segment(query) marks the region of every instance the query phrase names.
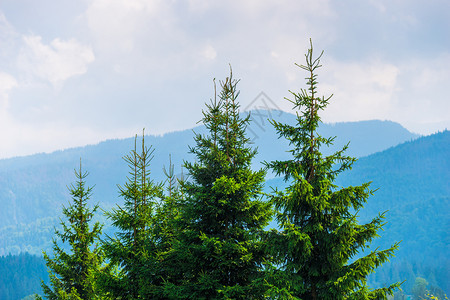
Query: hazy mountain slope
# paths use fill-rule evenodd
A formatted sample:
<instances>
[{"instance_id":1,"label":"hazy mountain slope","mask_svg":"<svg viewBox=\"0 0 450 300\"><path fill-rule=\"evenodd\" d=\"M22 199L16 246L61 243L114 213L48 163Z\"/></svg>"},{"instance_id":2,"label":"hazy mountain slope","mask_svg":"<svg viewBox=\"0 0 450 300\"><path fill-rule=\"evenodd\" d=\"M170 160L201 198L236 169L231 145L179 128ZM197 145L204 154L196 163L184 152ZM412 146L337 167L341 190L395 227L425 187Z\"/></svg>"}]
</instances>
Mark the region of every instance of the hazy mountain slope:
<instances>
[{"instance_id":1,"label":"hazy mountain slope","mask_svg":"<svg viewBox=\"0 0 450 300\"><path fill-rule=\"evenodd\" d=\"M45 265L44 260L41 256L34 256L27 253L23 253L18 255L14 255L0 256L0 299L5 300L16 300L21 299L27 296L41 291L40 281L45 280L48 284L48 273Z\"/></svg>"},{"instance_id":2,"label":"hazy mountain slope","mask_svg":"<svg viewBox=\"0 0 450 300\"><path fill-rule=\"evenodd\" d=\"M359 159L352 171L346 173L341 176L340 181L343 185L352 184L364 181L373 181L372 188L379 188L374 197L374 201L368 203L367 208L369 209L373 206L380 207L380 201L389 208L392 208L403 205L407 202L421 200L425 198L430 199L434 197L450 196L450 131L443 132L420 138L411 142L407 142L390 149Z\"/></svg>"},{"instance_id":3,"label":"hazy mountain slope","mask_svg":"<svg viewBox=\"0 0 450 300\"><path fill-rule=\"evenodd\" d=\"M392 262L386 269L391 272L391 276L397 280L410 279L404 284L407 290L412 286L414 278L402 278L400 274L395 274L394 270L401 269L398 265L409 262L415 271L416 276L425 277L431 284L438 285L446 291L450 291L450 237L449 233L450 223L450 131L440 133L418 139L361 159L356 163L352 171L345 174L340 178L339 183L345 186L366 181L372 181L372 187L377 190L360 214L362 220L367 220L379 213L387 210L385 230L381 233L382 237L373 243L373 247L380 247L385 248L397 241L401 241L400 248Z\"/></svg>"}]
</instances>

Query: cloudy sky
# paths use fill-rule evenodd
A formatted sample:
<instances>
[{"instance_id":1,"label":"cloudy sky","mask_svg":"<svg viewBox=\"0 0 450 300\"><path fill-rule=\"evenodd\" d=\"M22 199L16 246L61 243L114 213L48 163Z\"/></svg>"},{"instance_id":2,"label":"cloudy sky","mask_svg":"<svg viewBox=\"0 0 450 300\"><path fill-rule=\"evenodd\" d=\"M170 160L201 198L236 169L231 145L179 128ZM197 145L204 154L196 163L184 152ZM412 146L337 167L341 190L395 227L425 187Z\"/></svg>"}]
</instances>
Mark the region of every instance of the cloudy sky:
<instances>
[{"instance_id":1,"label":"cloudy sky","mask_svg":"<svg viewBox=\"0 0 450 300\"><path fill-rule=\"evenodd\" d=\"M201 111L214 93L213 78L222 79L227 77L231 63L234 77L239 78L241 108L257 108L265 105L290 111L290 104L282 98L290 96L288 90L297 91L304 86L304 74L294 63L302 63L311 37L316 51L325 50L319 75L319 89L325 95L334 94L331 103L322 116L325 122L333 122L375 119L396 121L415 133L428 134L450 127L450 0L290 0L191 1L150 0L0 0L0 158L50 151L93 143L112 138L129 137L145 128L147 133L158 134L193 127L201 117ZM267 99L257 98L263 91Z\"/></svg>"}]
</instances>

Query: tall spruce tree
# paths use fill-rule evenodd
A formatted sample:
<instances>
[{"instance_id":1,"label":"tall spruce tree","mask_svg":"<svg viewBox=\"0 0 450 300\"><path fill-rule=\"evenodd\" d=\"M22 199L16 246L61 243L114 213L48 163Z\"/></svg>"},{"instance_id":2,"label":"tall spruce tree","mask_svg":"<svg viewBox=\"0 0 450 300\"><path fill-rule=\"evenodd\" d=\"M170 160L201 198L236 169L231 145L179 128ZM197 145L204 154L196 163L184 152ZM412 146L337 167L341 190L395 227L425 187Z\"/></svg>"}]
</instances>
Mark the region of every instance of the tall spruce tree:
<instances>
[{"instance_id":1,"label":"tall spruce tree","mask_svg":"<svg viewBox=\"0 0 450 300\"><path fill-rule=\"evenodd\" d=\"M156 280L160 280L152 272L157 269L156 255L157 249L157 243L154 233L155 219L154 221L155 208L162 194L162 184L155 184L150 178L150 163L154 149L146 146L143 134L141 149L137 150L136 135L134 150L124 158L130 169L129 176L124 186L119 186L119 191L124 200L123 206L119 206L106 214L118 231L114 237L108 237L102 246L109 264L102 274L100 283L105 294L114 299L152 299Z\"/></svg>"},{"instance_id":2,"label":"tall spruce tree","mask_svg":"<svg viewBox=\"0 0 450 300\"><path fill-rule=\"evenodd\" d=\"M263 288L254 281L260 277L262 265L265 258L260 237L260 233L268 223L271 216L270 204L262 200L261 193L265 174L264 170L255 171L251 170L251 162L256 153L250 146L245 130L249 123L249 117L241 118L239 110L237 85L238 81L233 79L230 71L230 77L220 84L222 89L218 99L214 98L203 113L202 121L208 131L207 135L196 134L195 139L196 145L189 150L196 156L196 163L185 162L185 166L188 172L188 179L181 184L186 197L183 203L181 219L184 223L179 228L184 228L178 236L178 243L174 245L174 255L179 264L178 282L168 284L173 298L208 299L255 299L262 298Z\"/></svg>"},{"instance_id":3,"label":"tall spruce tree","mask_svg":"<svg viewBox=\"0 0 450 300\"><path fill-rule=\"evenodd\" d=\"M43 291L47 299L100 299L95 288L95 276L102 263L102 257L98 247L95 244L101 234L102 226L98 221L91 227L89 225L99 205L95 205L92 209L88 207L88 201L92 193L92 187L87 187L85 181L88 173L82 171L80 159L80 164L79 171L75 170L75 174L77 181L68 188L73 199L68 207L63 207L63 213L67 220L66 222L61 221L62 231L55 229L55 235L60 239L63 244L68 242L70 251L68 252L59 244L57 239L53 239L53 258L50 258L44 251L44 259L49 270L50 286L42 282Z\"/></svg>"},{"instance_id":4,"label":"tall spruce tree","mask_svg":"<svg viewBox=\"0 0 450 300\"><path fill-rule=\"evenodd\" d=\"M282 176L289 185L284 191L275 190L272 198L277 214L279 231L272 231L268 244L279 268L272 273L272 287L269 291L281 298L304 299L372 299L385 298L387 294L392 295L393 291L400 284L394 284L389 287L371 290L366 286L366 278L377 267L388 260L398 247L398 243L385 250L374 250L362 257L357 258L357 254L364 250L375 237L383 225L384 213L380 214L367 224L359 225L357 218L358 213L373 191L369 188L370 183L342 188L338 187L334 182L339 173L351 168L356 159L345 155L348 145L331 155L325 157L321 152L321 146L331 146L334 138L326 138L319 135L317 131L320 121L319 111L326 107L331 97L326 98L317 96L317 69L321 67L320 61L323 51L317 58L313 58L313 49L312 44L306 55L306 65L297 65L308 73L307 82L307 89L303 89L298 93L290 92L295 99L290 101L297 112L296 125L290 125L272 121L280 137L287 138L291 147L292 159L285 161L274 161L267 164L278 176Z\"/></svg>"}]
</instances>

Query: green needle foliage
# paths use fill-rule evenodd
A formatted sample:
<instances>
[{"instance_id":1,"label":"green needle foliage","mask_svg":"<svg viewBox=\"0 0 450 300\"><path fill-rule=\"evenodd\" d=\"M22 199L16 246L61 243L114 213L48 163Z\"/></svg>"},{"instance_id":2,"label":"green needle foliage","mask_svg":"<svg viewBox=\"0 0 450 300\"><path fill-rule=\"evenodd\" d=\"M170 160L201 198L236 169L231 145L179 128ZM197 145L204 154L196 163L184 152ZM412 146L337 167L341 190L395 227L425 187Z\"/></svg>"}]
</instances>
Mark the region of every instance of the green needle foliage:
<instances>
[{"instance_id":1,"label":"green needle foliage","mask_svg":"<svg viewBox=\"0 0 450 300\"><path fill-rule=\"evenodd\" d=\"M239 115L238 92L236 88L238 81L233 79L231 74L224 82L220 82L222 90L218 98L211 102L203 113L203 123L209 131L207 135L196 134L195 138L196 146L189 149L196 157L196 163L185 163L189 178L181 184L186 198L183 202L180 228L183 228L174 247L172 258L179 263L178 281L166 285L173 298L208 299L257 299L262 297L263 289L256 280L261 276L262 266L265 257L260 236L263 229L268 223L271 215L270 204L260 199L265 174L265 170L251 171L251 162L257 151L249 147L249 140L246 136L245 130L249 122L249 117L243 119Z\"/></svg>"},{"instance_id":2,"label":"green needle foliage","mask_svg":"<svg viewBox=\"0 0 450 300\"><path fill-rule=\"evenodd\" d=\"M56 239L53 240L53 251L54 257L50 258L44 251L44 257L48 270L49 268L50 287L42 282L43 291L47 299L98 299L94 284L95 280L95 275L99 269L102 263L102 257L97 247L92 248L101 233L102 227L97 221L90 229L89 224L99 205L95 205L91 210L88 206L87 203L92 193L92 187L86 187L85 180L88 175L88 172L82 172L80 159L80 166L79 171L75 170L77 181L68 188L73 200L68 207L63 207L63 213L68 223L61 221L62 231L55 230L55 235L64 243L68 242L70 247L70 252L66 252L58 243Z\"/></svg>"},{"instance_id":3,"label":"green needle foliage","mask_svg":"<svg viewBox=\"0 0 450 300\"><path fill-rule=\"evenodd\" d=\"M149 267L146 271L147 276L152 276L159 279L157 286L151 287L152 291L152 299L165 299L170 298L175 299L180 298L172 292L169 283L177 281L179 277L180 264L184 261L172 261L174 245L178 242L178 234L183 228L179 226L181 223L181 215L180 208L184 198L178 182L184 180L182 175L180 179L175 176L173 164L170 157L168 170L164 166L163 171L166 177L166 192L156 209L155 220L154 233L157 243L157 250L155 254L155 261L157 261L157 269L151 270Z\"/></svg>"},{"instance_id":4,"label":"green needle foliage","mask_svg":"<svg viewBox=\"0 0 450 300\"><path fill-rule=\"evenodd\" d=\"M105 269L100 283L105 294L115 299L152 299L153 287L157 286L157 276L150 275L157 267L156 259L157 243L154 233L155 222L154 218L156 205L162 194L162 186L151 181L149 167L153 152L152 148L146 147L143 135L142 140L142 149L138 152L136 145L136 137L134 150L124 158L130 169L128 180L123 186L119 186L119 191L124 201L124 205L106 213L107 217L112 221L112 225L119 230L114 237L109 237L102 245L110 265Z\"/></svg>"},{"instance_id":5,"label":"green needle foliage","mask_svg":"<svg viewBox=\"0 0 450 300\"><path fill-rule=\"evenodd\" d=\"M183 181L183 175L180 179L176 177L174 171L174 166L172 163L170 155L169 158L169 166L167 170L164 166L163 171L166 177L166 193L163 198L160 206L158 206L156 214L157 226L155 231L159 236L161 249L170 250L170 243L176 236L176 228L181 215L180 208L183 202L184 197L182 192L180 189L180 181Z\"/></svg>"},{"instance_id":6,"label":"green needle foliage","mask_svg":"<svg viewBox=\"0 0 450 300\"><path fill-rule=\"evenodd\" d=\"M298 66L308 72L307 83L307 90L303 89L298 93L291 92L295 100L289 100L297 112L297 121L295 126L272 121L280 137L286 138L290 142L292 159L285 161L273 161L266 165L290 184L284 191L275 190L272 198L276 211L280 231L273 230L268 236L268 246L278 268L268 268L269 294L274 297L290 299L373 299L386 298L400 284L394 284L386 288L371 290L366 285L367 276L388 259L398 247L398 243L385 250L375 250L363 257L356 259L356 255L367 247L383 226L384 212L367 224L359 225L357 219L357 214L373 191L369 187L370 183L340 188L333 183L339 173L351 168L356 159L345 155L346 146L341 150L329 156L322 155L320 147L332 145L334 138L324 138L316 132L321 121L318 113L326 107L331 97L326 98L317 96L317 69L321 67L320 60L323 52L317 58L313 58L313 49L312 44L306 55L306 65Z\"/></svg>"}]
</instances>

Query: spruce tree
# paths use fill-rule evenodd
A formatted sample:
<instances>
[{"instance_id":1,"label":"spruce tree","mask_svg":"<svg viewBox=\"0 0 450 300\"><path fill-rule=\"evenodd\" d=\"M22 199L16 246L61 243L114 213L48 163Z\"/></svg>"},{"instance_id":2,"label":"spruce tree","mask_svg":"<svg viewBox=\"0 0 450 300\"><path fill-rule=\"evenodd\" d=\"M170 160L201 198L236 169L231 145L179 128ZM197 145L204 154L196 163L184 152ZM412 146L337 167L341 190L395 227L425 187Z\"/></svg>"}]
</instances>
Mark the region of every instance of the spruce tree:
<instances>
[{"instance_id":1,"label":"spruce tree","mask_svg":"<svg viewBox=\"0 0 450 300\"><path fill-rule=\"evenodd\" d=\"M162 249L170 250L170 241L176 237L177 232L176 232L177 222L181 215L180 208L182 204L184 196L180 188L180 181L183 181L183 175L181 178L177 178L174 172L174 166L171 160L171 156L169 156L169 168L163 167L163 172L166 177L165 185L166 189L166 192L156 210L156 221L155 234L158 235L158 240L162 243L158 246Z\"/></svg>"},{"instance_id":2,"label":"spruce tree","mask_svg":"<svg viewBox=\"0 0 450 300\"><path fill-rule=\"evenodd\" d=\"M170 284L180 279L180 264L184 263L183 259L178 260L173 254L174 249L174 245L178 243L178 233L183 230L180 210L184 197L180 187L179 181L183 181L183 176L177 178L174 172L174 166L170 158L168 168L164 167L163 171L166 177L165 186L165 193L156 209L155 218L154 235L157 242L156 247L155 258L157 262L157 270L146 269L152 273L147 275L160 279L153 288L152 299L177 299L179 297L171 291Z\"/></svg>"},{"instance_id":3,"label":"spruce tree","mask_svg":"<svg viewBox=\"0 0 450 300\"><path fill-rule=\"evenodd\" d=\"M154 149L146 146L143 134L141 148L138 152L135 138L134 150L124 158L130 169L129 176L126 183L118 188L120 195L124 200L124 204L105 214L112 221L112 225L118 230L114 237L108 237L102 246L109 264L102 274L101 279L101 285L105 294L114 299L150 299L154 290L156 277L151 274L157 267L156 258L156 248L157 242L154 235L155 216L155 207L161 196L162 188L160 184L155 184L150 178L150 163Z\"/></svg>"},{"instance_id":4,"label":"spruce tree","mask_svg":"<svg viewBox=\"0 0 450 300\"><path fill-rule=\"evenodd\" d=\"M332 145L334 138L326 138L319 135L317 130L321 120L319 114L327 105L331 97L326 98L317 96L317 69L321 67L320 61L323 51L317 58L313 58L313 49L312 44L306 55L306 65L297 65L307 72L307 89L303 89L298 93L291 92L294 99L290 101L297 112L296 125L283 124L276 121L271 121L281 138L286 138L289 142L292 159L285 161L273 161L266 165L279 176L283 176L289 187L282 191L276 190L271 196L276 210L279 229L271 232L268 244L278 267L270 272L271 293L281 298L304 299L372 299L385 298L387 293L391 295L398 284L394 284L389 287L371 290L366 286L366 278L377 267L388 260L398 247L398 243L385 250L374 250L364 256L358 258L357 254L367 248L384 224L384 213L380 214L368 224L358 224L358 212L373 192L370 188L370 183L365 183L359 186L339 187L334 183L339 173L350 169L356 159L345 155L348 144L343 149L328 156L322 154L321 147Z\"/></svg>"},{"instance_id":5,"label":"spruce tree","mask_svg":"<svg viewBox=\"0 0 450 300\"><path fill-rule=\"evenodd\" d=\"M44 252L44 259L49 270L50 286L42 282L43 291L47 299L100 299L95 288L95 276L102 263L102 257L99 250L95 244L101 233L102 225L97 221L91 228L89 224L98 208L98 204L91 208L88 207L88 201L92 193L92 187L87 187L85 181L88 173L82 171L80 159L80 166L79 171L75 170L75 174L77 181L69 187L69 192L72 197L72 201L68 207L63 207L63 215L67 218L67 222L61 221L62 231L55 229L55 234L63 244L68 242L70 251L66 251L63 246L59 244L57 239L53 239L53 258L50 258L48 254Z\"/></svg>"},{"instance_id":6,"label":"spruce tree","mask_svg":"<svg viewBox=\"0 0 450 300\"><path fill-rule=\"evenodd\" d=\"M186 162L185 167L188 172L188 179L181 184L186 197L181 208L181 219L184 223L179 228L184 228L178 236L178 243L174 245L173 260L179 262L178 282L167 283L173 298L207 299L257 299L262 297L263 291L257 280L261 275L263 262L265 257L262 247L261 232L268 223L271 215L270 204L262 200L261 193L265 174L264 170L252 171L251 162L256 153L250 146L245 130L249 123L249 116L242 118L239 113L237 82L231 74L224 82L220 82L222 90L218 98L214 98L203 113L202 121L208 131L207 135L195 134L196 145L189 150L196 156L196 162Z\"/></svg>"}]
</instances>

